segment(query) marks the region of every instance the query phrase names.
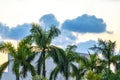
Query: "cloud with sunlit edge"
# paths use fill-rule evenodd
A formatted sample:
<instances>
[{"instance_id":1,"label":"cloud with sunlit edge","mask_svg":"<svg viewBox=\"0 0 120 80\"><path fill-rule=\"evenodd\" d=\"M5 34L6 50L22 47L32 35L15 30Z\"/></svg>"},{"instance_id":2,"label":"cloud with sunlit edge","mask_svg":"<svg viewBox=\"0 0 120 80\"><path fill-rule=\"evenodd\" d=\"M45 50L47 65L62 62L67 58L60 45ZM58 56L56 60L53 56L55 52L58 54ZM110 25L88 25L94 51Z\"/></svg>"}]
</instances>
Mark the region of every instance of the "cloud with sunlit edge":
<instances>
[{"instance_id":1,"label":"cloud with sunlit edge","mask_svg":"<svg viewBox=\"0 0 120 80\"><path fill-rule=\"evenodd\" d=\"M59 22L53 14L47 14L43 15L39 20L40 24L43 28L48 28L48 29L53 26L59 27L57 26L59 26Z\"/></svg>"},{"instance_id":2,"label":"cloud with sunlit edge","mask_svg":"<svg viewBox=\"0 0 120 80\"><path fill-rule=\"evenodd\" d=\"M17 25L16 27L10 28L8 28L10 27L5 25L1 23L0 24L0 37L4 39L9 39L20 40L24 38L25 37L30 34L31 24L29 24L25 23L21 25Z\"/></svg>"},{"instance_id":3,"label":"cloud with sunlit edge","mask_svg":"<svg viewBox=\"0 0 120 80\"><path fill-rule=\"evenodd\" d=\"M71 20L67 20L63 22L62 26L62 30L63 29L75 32L84 33L99 33L106 32L106 25L102 18L97 18L96 16L92 15L93 16L85 14L83 15Z\"/></svg>"}]
</instances>

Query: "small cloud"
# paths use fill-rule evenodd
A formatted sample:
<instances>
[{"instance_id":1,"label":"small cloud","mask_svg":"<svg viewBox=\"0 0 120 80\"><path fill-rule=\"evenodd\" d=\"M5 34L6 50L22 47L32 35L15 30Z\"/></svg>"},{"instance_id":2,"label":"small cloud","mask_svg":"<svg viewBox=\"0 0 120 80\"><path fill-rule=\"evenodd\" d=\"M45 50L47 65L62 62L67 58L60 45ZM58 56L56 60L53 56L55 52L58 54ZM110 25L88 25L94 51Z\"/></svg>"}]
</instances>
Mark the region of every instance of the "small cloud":
<instances>
[{"instance_id":1,"label":"small cloud","mask_svg":"<svg viewBox=\"0 0 120 80\"><path fill-rule=\"evenodd\" d=\"M59 26L59 22L53 14L45 14L47 15L43 15L40 19L39 21L42 27L47 28L51 27L52 26L57 26L58 27Z\"/></svg>"},{"instance_id":2,"label":"small cloud","mask_svg":"<svg viewBox=\"0 0 120 80\"><path fill-rule=\"evenodd\" d=\"M114 34L113 33L112 31L106 31L106 33L110 34Z\"/></svg>"},{"instance_id":3,"label":"small cloud","mask_svg":"<svg viewBox=\"0 0 120 80\"><path fill-rule=\"evenodd\" d=\"M84 42L79 42L81 43L77 44L77 52L85 53L89 53L87 52L90 51L90 49L89 48L94 46L97 42L93 40L91 40Z\"/></svg>"},{"instance_id":4,"label":"small cloud","mask_svg":"<svg viewBox=\"0 0 120 80\"><path fill-rule=\"evenodd\" d=\"M85 14L83 15L71 20L66 20L62 25L62 29L63 29L76 32L83 33L101 33L106 31L106 25L103 20L104 19L96 18L96 16L90 16L86 14Z\"/></svg>"},{"instance_id":5,"label":"small cloud","mask_svg":"<svg viewBox=\"0 0 120 80\"><path fill-rule=\"evenodd\" d=\"M73 33L67 30L61 30L61 35L65 36L66 37L67 37L72 40L76 40L76 37L72 34Z\"/></svg>"},{"instance_id":6,"label":"small cloud","mask_svg":"<svg viewBox=\"0 0 120 80\"><path fill-rule=\"evenodd\" d=\"M53 40L52 43L53 44L59 46L61 46L64 50L68 44L69 45L70 45L74 43L74 40L70 39L68 36L61 34L63 35L61 35Z\"/></svg>"}]
</instances>

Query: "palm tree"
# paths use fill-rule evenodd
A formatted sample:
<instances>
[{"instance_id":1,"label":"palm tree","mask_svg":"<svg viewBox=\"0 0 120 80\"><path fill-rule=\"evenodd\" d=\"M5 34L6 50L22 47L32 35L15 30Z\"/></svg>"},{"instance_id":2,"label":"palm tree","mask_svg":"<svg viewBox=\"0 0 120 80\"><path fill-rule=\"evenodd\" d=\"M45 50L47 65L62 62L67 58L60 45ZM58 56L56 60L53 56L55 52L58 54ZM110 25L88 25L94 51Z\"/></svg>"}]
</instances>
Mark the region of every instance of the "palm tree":
<instances>
[{"instance_id":1,"label":"palm tree","mask_svg":"<svg viewBox=\"0 0 120 80\"><path fill-rule=\"evenodd\" d=\"M82 79L85 74L87 70L88 69L86 69L81 66L77 67L79 66L73 65L72 66L72 70L73 68L71 75L72 77L76 77L76 80L82 80Z\"/></svg>"},{"instance_id":2,"label":"palm tree","mask_svg":"<svg viewBox=\"0 0 120 80\"><path fill-rule=\"evenodd\" d=\"M68 79L71 73L72 66L74 65L75 66L73 62L75 62L76 58L78 58L79 55L75 52L75 50L76 46L68 46L64 52L64 50L60 50L59 54L60 53L62 53L58 55L56 59L53 59L56 64L56 66L53 70L50 75L50 80L56 80L56 78L58 74L58 73L62 73L63 75L64 77L65 75L65 80L69 80Z\"/></svg>"},{"instance_id":3,"label":"palm tree","mask_svg":"<svg viewBox=\"0 0 120 80\"><path fill-rule=\"evenodd\" d=\"M33 66L29 63L28 58L29 56L33 54L31 50L30 44L27 42L30 42L26 39L25 39L21 41L20 41L17 48L16 48L9 42L6 43L4 42L0 44L0 52L8 53L8 54L13 58L9 60L3 64L2 65L0 68L0 77L2 75L3 71L9 64L10 63L12 63L13 67L12 65L12 70L16 77L16 80L19 80L20 74L20 67L24 67L26 71L30 71L32 75L36 75L35 74L36 71L35 71Z\"/></svg>"},{"instance_id":4,"label":"palm tree","mask_svg":"<svg viewBox=\"0 0 120 80\"><path fill-rule=\"evenodd\" d=\"M89 52L89 57L81 56L79 57L78 61L80 61L80 66L83 67L88 70L95 71L97 72L99 66L100 68L101 64L101 61L98 57L97 53L92 54L91 55L89 51L88 54ZM88 65L89 65L89 66L88 67Z\"/></svg>"},{"instance_id":5,"label":"palm tree","mask_svg":"<svg viewBox=\"0 0 120 80\"><path fill-rule=\"evenodd\" d=\"M76 80L81 80L81 79L84 75L84 73L85 75L87 71L91 71L97 74L101 73L104 67L105 62L104 61L104 60L99 59L98 54L96 52L93 54L92 55L89 51L88 54L89 56L88 57L84 56L79 56L79 58L77 58L77 62L79 63L79 67L75 67L73 71L75 72L73 72L76 77ZM74 66L73 65L73 67L74 67Z\"/></svg>"},{"instance_id":6,"label":"palm tree","mask_svg":"<svg viewBox=\"0 0 120 80\"><path fill-rule=\"evenodd\" d=\"M28 37L31 37L31 42L32 40L34 44L35 42L36 47L38 48L36 54L40 53L39 60L38 58L37 65L37 71L38 75L41 75L42 72L42 76L46 77L46 71L45 62L47 53L49 53L50 55L51 50L50 52L50 48L52 48L51 41L52 43L52 40L60 34L60 30L59 30L55 27L54 26L50 28L51 29L47 31L43 30L41 26L37 24L33 23L32 25L32 29L31 30L30 29L31 33Z\"/></svg>"},{"instance_id":7,"label":"palm tree","mask_svg":"<svg viewBox=\"0 0 120 80\"><path fill-rule=\"evenodd\" d=\"M108 77L109 79L110 69L110 64L112 63L116 64L119 59L120 61L120 56L119 55L115 55L115 48L116 42L112 42L111 40L107 41L104 41L100 39L98 41L98 45L94 45L96 46L90 48L90 49L98 51L101 53L102 53L102 54L104 58L104 59L107 63L108 71L107 69Z\"/></svg>"}]
</instances>

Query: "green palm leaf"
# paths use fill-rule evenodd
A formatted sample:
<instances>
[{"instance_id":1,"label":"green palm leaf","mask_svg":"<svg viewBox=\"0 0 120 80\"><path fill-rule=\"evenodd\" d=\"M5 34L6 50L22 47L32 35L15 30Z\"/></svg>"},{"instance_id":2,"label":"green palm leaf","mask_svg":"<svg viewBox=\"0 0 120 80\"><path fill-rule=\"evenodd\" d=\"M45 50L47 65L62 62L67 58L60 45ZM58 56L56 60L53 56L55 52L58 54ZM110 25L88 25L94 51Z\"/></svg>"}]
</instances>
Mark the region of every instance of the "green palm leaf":
<instances>
[{"instance_id":1,"label":"green palm leaf","mask_svg":"<svg viewBox=\"0 0 120 80\"><path fill-rule=\"evenodd\" d=\"M1 77L3 72L7 67L9 65L10 61L8 61L6 62L1 65L0 66L0 79Z\"/></svg>"}]
</instances>

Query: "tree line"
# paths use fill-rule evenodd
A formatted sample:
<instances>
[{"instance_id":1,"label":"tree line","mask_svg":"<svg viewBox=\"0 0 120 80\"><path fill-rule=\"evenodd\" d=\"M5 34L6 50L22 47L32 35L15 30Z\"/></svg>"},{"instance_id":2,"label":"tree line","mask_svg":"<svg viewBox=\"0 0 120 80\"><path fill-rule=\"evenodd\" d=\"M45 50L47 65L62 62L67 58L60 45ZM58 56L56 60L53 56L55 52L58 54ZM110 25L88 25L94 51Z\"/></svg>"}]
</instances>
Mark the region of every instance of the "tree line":
<instances>
[{"instance_id":1,"label":"tree line","mask_svg":"<svg viewBox=\"0 0 120 80\"><path fill-rule=\"evenodd\" d=\"M3 71L8 67L10 63L13 63L12 67L12 71L15 75L16 76L16 80L20 80L20 76L25 77L23 78L27 77L27 72L30 72L33 77L32 80L57 80L57 78L58 74L62 74L65 80L70 80L68 79L72 78L75 80L116 80L120 80L120 56L119 54L115 54L115 48L116 44L115 40L113 43L111 40L105 41L101 39L98 39L98 44L97 44L90 48L90 49L94 51L94 53L90 54L92 53L88 52L89 57L82 56L77 52L74 50L78 47L75 45L68 45L66 49L63 49L55 45L51 45L52 40L56 37L61 33L59 29L54 26L52 27L48 30L43 30L41 26L39 24L33 23L32 26L31 31L30 29L31 34L27 36L22 40L19 43L17 47L17 48L11 44L13 43L7 42L1 42L0 45L0 52L6 53L10 55L13 58L4 63L0 66L0 78L2 78ZM49 57L53 59L53 61L56 65L54 69L52 70L49 78L46 78L46 59L49 58ZM39 57L37 61L35 66L31 63L35 58L35 57L39 55ZM115 67L115 72L111 71L110 66L112 63ZM103 57L103 59L100 58L99 55L101 53ZM32 45L35 44L34 46Z\"/></svg>"}]
</instances>

